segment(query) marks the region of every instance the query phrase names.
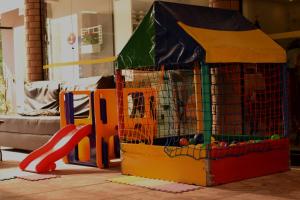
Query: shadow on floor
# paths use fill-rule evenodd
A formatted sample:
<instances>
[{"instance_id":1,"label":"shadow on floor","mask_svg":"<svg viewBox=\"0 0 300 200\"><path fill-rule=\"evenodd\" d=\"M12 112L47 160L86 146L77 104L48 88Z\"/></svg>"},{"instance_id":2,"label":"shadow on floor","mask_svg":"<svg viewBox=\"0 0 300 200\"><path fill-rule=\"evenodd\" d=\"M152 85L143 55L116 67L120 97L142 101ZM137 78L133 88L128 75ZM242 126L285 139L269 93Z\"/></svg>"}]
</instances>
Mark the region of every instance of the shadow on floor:
<instances>
[{"instance_id":1,"label":"shadow on floor","mask_svg":"<svg viewBox=\"0 0 300 200\"><path fill-rule=\"evenodd\" d=\"M4 148L1 150L5 151L19 153L29 154L31 151L27 150L16 149L10 148Z\"/></svg>"},{"instance_id":2,"label":"shadow on floor","mask_svg":"<svg viewBox=\"0 0 300 200\"><path fill-rule=\"evenodd\" d=\"M51 173L51 174L60 175L66 175L87 174L119 174L120 172L120 168L106 169L104 170L93 167L87 167L89 168L79 169L58 169L52 172Z\"/></svg>"},{"instance_id":3,"label":"shadow on floor","mask_svg":"<svg viewBox=\"0 0 300 200\"><path fill-rule=\"evenodd\" d=\"M272 196L277 198L300 199L300 192L299 188L300 184L300 170L294 169L294 168L287 172L275 174L267 176L259 177L254 179L250 179L218 186L216 188L230 191L239 193L252 194L264 196L265 195Z\"/></svg>"}]
</instances>

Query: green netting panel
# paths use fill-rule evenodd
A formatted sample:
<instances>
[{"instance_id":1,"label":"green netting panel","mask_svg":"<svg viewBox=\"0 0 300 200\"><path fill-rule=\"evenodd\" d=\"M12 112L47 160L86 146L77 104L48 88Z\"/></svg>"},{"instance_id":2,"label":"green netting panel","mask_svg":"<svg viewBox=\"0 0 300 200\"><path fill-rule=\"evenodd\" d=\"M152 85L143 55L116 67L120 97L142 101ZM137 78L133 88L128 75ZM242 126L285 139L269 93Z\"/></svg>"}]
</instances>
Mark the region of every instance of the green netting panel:
<instances>
[{"instance_id":1,"label":"green netting panel","mask_svg":"<svg viewBox=\"0 0 300 200\"><path fill-rule=\"evenodd\" d=\"M267 151L273 148L280 148L271 141L285 137L283 116L286 111L283 105L284 99L283 85L284 79L282 75L283 67L277 64L218 64L202 65L194 64L184 68L175 65L171 70L167 70L162 67L139 68L139 70L122 70L123 79L119 79L123 87L121 100L123 111L119 117L123 119L119 130L121 142L129 143L164 146L165 153L170 157L187 156L197 159L205 159L208 155L211 160L231 156L239 156L247 153L263 151Z\"/></svg>"}]
</instances>

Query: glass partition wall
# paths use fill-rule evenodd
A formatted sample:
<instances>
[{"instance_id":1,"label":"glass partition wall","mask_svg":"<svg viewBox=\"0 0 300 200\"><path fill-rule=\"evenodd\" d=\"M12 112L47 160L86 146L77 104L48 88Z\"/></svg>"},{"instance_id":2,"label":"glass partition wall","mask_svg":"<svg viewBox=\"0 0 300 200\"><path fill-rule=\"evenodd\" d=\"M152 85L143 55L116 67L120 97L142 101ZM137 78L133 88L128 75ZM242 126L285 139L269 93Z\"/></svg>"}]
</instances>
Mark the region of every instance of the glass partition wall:
<instances>
[{"instance_id":1,"label":"glass partition wall","mask_svg":"<svg viewBox=\"0 0 300 200\"><path fill-rule=\"evenodd\" d=\"M111 0L84 0L63 0L65 1L50 2L47 6L47 21L48 43L48 64L68 62L76 62L80 60L91 60L113 56L114 52L113 45L113 25L112 4ZM49 80L71 80L99 75L105 75L112 74L112 63L107 64L77 64L64 67L54 67L49 69Z\"/></svg>"},{"instance_id":2,"label":"glass partition wall","mask_svg":"<svg viewBox=\"0 0 300 200\"><path fill-rule=\"evenodd\" d=\"M109 58L118 54L127 42L133 32L137 27L152 4L154 0L64 0L62 1L47 1L47 23L48 63L53 64L67 62L76 62L72 65L64 67L53 66L49 70L49 80L63 80L68 81L88 77L102 75L113 75L113 62L98 64L81 64L76 61L89 61L104 58ZM196 5L208 6L209 0L172 0L172 2L195 4Z\"/></svg>"}]
</instances>

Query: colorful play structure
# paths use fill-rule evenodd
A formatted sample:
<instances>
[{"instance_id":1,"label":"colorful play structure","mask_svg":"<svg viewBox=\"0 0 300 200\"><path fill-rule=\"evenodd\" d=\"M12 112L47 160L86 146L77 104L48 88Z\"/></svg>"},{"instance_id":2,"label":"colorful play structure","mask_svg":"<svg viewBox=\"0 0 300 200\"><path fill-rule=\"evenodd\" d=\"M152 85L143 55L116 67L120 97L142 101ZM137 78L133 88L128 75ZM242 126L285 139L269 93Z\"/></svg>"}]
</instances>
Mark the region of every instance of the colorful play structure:
<instances>
[{"instance_id":1,"label":"colorful play structure","mask_svg":"<svg viewBox=\"0 0 300 200\"><path fill-rule=\"evenodd\" d=\"M284 171L289 169L289 143L287 137L287 129L286 58L285 51L265 34L244 18L239 12L157 1L152 7L117 58L116 68L119 123L118 127L122 152L122 173L137 176L205 186L211 186ZM130 88L132 93L125 93Z\"/></svg>"},{"instance_id":2,"label":"colorful play structure","mask_svg":"<svg viewBox=\"0 0 300 200\"><path fill-rule=\"evenodd\" d=\"M114 160L119 157L121 147L122 173L125 174L205 186L211 186L284 171L289 169L289 143L287 137L287 125L286 58L285 51L261 31L243 17L240 13L233 11L165 2L155 1L151 8L116 60L116 89L102 89L94 91L77 91L61 93L60 100L61 124L62 129L44 146L30 154L20 165L21 169L40 173L55 169L55 161L63 156L66 163L80 164L104 168L115 165ZM74 119L74 95L79 98L84 95L90 96L90 113L86 118Z\"/></svg>"},{"instance_id":3,"label":"colorful play structure","mask_svg":"<svg viewBox=\"0 0 300 200\"><path fill-rule=\"evenodd\" d=\"M19 165L22 170L40 173L51 171L55 169L55 161L63 158L64 162L72 164L77 164L102 168L118 165L120 162L118 158L120 157L119 143L117 129L117 109L115 105L116 99L116 94L114 89L100 89L93 91L80 91L60 92L60 99L61 129L42 147L34 151L25 159ZM87 96L89 97L89 114L85 117L75 118L74 113L74 99L79 99Z\"/></svg>"}]
</instances>

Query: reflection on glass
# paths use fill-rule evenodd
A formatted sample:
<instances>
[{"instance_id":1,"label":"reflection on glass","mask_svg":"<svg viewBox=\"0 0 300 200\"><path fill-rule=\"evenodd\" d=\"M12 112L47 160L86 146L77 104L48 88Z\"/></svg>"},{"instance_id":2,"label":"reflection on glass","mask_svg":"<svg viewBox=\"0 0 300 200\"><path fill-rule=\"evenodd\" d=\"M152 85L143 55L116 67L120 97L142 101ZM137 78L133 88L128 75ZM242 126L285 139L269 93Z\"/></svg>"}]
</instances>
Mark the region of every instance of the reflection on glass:
<instances>
[{"instance_id":1,"label":"reflection on glass","mask_svg":"<svg viewBox=\"0 0 300 200\"><path fill-rule=\"evenodd\" d=\"M48 3L47 15L48 27L48 59L50 64L65 62L75 62L83 60L92 60L109 57L113 56L114 52L113 45L113 33L112 0L66 0L53 3ZM82 78L101 75L112 75L113 71L113 63L106 63L104 64L82 64L65 67L58 67L50 69L49 73L50 79L63 80L67 81Z\"/></svg>"},{"instance_id":2,"label":"reflection on glass","mask_svg":"<svg viewBox=\"0 0 300 200\"><path fill-rule=\"evenodd\" d=\"M92 60L114 56L118 55L127 42L133 32L138 26L153 3L153 0L65 0L63 1L47 2L47 17L48 47L48 60L49 64L65 62L75 62L81 60ZM113 75L113 63L103 63L101 64L83 64L64 67L57 67L49 70L49 76L50 80L72 80L80 78L101 75ZM172 2L183 3L208 6L208 0L172 0Z\"/></svg>"}]
</instances>

